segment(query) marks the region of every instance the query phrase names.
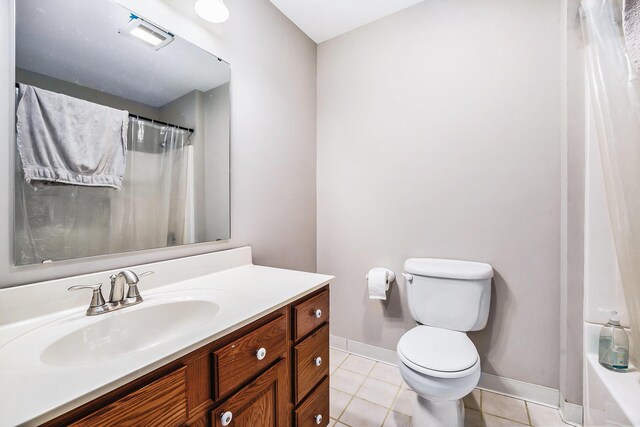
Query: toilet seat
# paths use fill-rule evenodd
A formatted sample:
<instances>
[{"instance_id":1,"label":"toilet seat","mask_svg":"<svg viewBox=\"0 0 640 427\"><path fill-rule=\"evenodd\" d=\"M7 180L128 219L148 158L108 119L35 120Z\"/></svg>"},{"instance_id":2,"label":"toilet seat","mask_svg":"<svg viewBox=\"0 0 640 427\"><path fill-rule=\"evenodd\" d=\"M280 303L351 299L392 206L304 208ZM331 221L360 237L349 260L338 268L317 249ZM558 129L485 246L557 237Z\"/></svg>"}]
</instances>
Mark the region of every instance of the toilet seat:
<instances>
[{"instance_id":1,"label":"toilet seat","mask_svg":"<svg viewBox=\"0 0 640 427\"><path fill-rule=\"evenodd\" d=\"M470 375L480 369L480 361L478 353L474 345L464 332L455 331L422 325L414 328L403 335L398 344L397 349L399 357L403 363L415 371L428 375L441 378L458 378Z\"/></svg>"}]
</instances>

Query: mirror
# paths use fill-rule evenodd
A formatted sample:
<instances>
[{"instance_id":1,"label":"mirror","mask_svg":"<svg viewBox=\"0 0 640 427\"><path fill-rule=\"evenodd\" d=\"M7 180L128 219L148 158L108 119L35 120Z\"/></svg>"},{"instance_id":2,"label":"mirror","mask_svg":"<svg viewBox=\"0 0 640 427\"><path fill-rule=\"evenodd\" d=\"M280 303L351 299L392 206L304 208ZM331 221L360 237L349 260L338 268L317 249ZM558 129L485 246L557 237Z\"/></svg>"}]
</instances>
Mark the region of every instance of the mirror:
<instances>
[{"instance_id":1,"label":"mirror","mask_svg":"<svg viewBox=\"0 0 640 427\"><path fill-rule=\"evenodd\" d=\"M211 241L230 239L229 186L229 100L230 68L227 63L165 29L156 26L110 0L18 0L16 4L16 149L14 245L15 265L21 265Z\"/></svg>"}]
</instances>

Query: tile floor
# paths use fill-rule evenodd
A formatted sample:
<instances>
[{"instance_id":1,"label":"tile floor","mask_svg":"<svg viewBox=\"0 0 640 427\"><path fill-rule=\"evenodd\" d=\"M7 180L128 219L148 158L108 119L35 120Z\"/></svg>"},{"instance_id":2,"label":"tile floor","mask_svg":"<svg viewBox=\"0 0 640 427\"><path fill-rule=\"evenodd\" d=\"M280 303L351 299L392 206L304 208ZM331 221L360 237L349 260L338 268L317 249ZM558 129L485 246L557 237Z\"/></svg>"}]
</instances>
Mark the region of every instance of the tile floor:
<instances>
[{"instance_id":1,"label":"tile floor","mask_svg":"<svg viewBox=\"0 0 640 427\"><path fill-rule=\"evenodd\" d=\"M416 396L403 382L396 366L354 355L332 348L330 352L330 427L409 427ZM549 427L566 426L556 409L490 392L476 389L464 399L466 416L465 425L471 427L516 426L532 426Z\"/></svg>"}]
</instances>

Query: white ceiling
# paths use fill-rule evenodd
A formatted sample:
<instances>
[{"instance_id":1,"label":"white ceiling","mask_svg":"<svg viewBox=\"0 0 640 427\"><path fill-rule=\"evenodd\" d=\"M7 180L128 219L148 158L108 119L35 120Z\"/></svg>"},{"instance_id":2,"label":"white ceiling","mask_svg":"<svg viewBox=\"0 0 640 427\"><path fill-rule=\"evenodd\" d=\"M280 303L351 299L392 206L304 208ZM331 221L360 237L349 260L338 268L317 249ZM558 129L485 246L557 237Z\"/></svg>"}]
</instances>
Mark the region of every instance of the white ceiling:
<instances>
[{"instance_id":1,"label":"white ceiling","mask_svg":"<svg viewBox=\"0 0 640 427\"><path fill-rule=\"evenodd\" d=\"M423 1L424 0L269 0L316 43L320 43L327 40L384 17Z\"/></svg>"},{"instance_id":2,"label":"white ceiling","mask_svg":"<svg viewBox=\"0 0 640 427\"><path fill-rule=\"evenodd\" d=\"M34 72L156 107L160 107L195 89L205 92L229 80L229 66L212 55L179 37L166 46L156 51L135 40L123 37L117 31L130 20L128 10L109 0L20 0L16 2L16 66Z\"/></svg>"}]
</instances>

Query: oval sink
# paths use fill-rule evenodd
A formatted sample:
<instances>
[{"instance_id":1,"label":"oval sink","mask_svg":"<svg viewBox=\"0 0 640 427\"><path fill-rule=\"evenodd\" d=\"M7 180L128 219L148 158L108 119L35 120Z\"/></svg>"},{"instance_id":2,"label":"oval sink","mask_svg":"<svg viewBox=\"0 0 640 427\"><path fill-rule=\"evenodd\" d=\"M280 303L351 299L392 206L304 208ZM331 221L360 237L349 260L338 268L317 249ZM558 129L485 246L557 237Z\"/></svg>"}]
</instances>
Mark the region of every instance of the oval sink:
<instances>
[{"instance_id":1,"label":"oval sink","mask_svg":"<svg viewBox=\"0 0 640 427\"><path fill-rule=\"evenodd\" d=\"M119 357L150 348L196 329L210 322L220 310L219 305L212 301L196 299L177 300L145 305L144 301L140 305L98 316L88 324L82 325L61 336L47 346L40 355L40 361L46 365L61 366L72 366L80 364L94 363Z\"/></svg>"}]
</instances>

